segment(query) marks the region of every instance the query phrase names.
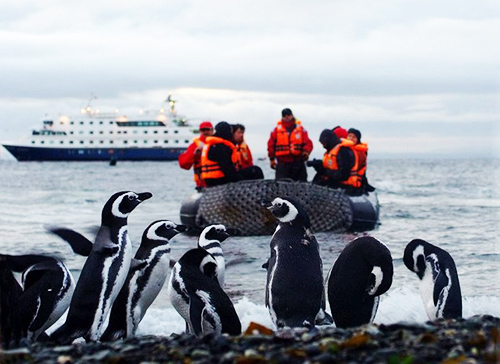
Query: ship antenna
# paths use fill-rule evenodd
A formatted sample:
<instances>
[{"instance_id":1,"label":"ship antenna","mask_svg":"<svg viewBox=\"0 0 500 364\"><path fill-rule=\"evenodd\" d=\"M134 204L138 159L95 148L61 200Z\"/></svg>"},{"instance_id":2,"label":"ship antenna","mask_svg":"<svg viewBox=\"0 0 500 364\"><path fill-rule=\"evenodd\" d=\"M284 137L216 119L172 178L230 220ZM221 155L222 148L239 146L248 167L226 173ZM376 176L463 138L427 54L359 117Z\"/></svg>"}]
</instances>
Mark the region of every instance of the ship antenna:
<instances>
[{"instance_id":1,"label":"ship antenna","mask_svg":"<svg viewBox=\"0 0 500 364\"><path fill-rule=\"evenodd\" d=\"M91 104L92 100L98 99L97 98L92 92L91 94L86 107L85 109L86 113L88 113L90 117L92 113L92 111Z\"/></svg>"},{"instance_id":2,"label":"ship antenna","mask_svg":"<svg viewBox=\"0 0 500 364\"><path fill-rule=\"evenodd\" d=\"M175 105L176 101L172 99L172 95L170 92L167 98L164 102L169 103L170 108L169 111L171 114L175 114Z\"/></svg>"}]
</instances>

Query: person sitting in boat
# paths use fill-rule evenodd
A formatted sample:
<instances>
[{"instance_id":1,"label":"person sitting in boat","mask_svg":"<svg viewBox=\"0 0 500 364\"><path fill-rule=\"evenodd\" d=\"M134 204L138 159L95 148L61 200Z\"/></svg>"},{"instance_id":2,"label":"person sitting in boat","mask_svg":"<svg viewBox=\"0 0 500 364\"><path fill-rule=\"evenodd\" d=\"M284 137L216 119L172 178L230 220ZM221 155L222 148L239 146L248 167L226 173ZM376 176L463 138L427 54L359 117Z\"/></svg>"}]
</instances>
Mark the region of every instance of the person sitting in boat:
<instances>
[{"instance_id":1,"label":"person sitting in boat","mask_svg":"<svg viewBox=\"0 0 500 364\"><path fill-rule=\"evenodd\" d=\"M253 164L253 158L250 149L244 140L245 126L241 124L233 124L232 127L233 135L233 139L236 149L237 154L236 169L239 173L242 178L246 180L251 179L263 179L264 177L263 173L261 168Z\"/></svg>"},{"instance_id":2,"label":"person sitting in boat","mask_svg":"<svg viewBox=\"0 0 500 364\"><path fill-rule=\"evenodd\" d=\"M309 138L307 132L303 127L301 122L295 118L292 112L289 108L282 109L282 119L278 121L277 125L271 133L268 143L268 154L271 168L276 170L275 179L289 178L295 181L307 181L307 172L305 164L313 148L313 144Z\"/></svg>"},{"instance_id":3,"label":"person sitting in boat","mask_svg":"<svg viewBox=\"0 0 500 364\"><path fill-rule=\"evenodd\" d=\"M324 129L320 135L319 141L326 150L323 160L314 160L307 163L308 166L312 166L317 172L312 182L313 183L334 188L344 188L350 191L361 188L361 176L358 175L358 168L357 157L353 149L354 143L347 139L341 139L329 129Z\"/></svg>"},{"instance_id":4,"label":"person sitting in boat","mask_svg":"<svg viewBox=\"0 0 500 364\"><path fill-rule=\"evenodd\" d=\"M236 182L242 179L236 168L237 156L236 148L233 142L232 129L229 123L222 121L215 126L215 134L207 138L201 154L201 177L205 182L207 187L215 186L225 184L231 182Z\"/></svg>"},{"instance_id":5,"label":"person sitting in boat","mask_svg":"<svg viewBox=\"0 0 500 364\"><path fill-rule=\"evenodd\" d=\"M193 166L194 175L194 179L197 191L201 191L206 185L201 176L201 157L202 151L206 138L213 135L214 131L212 123L208 121L203 121L199 126L200 135L194 138L192 143L190 144L185 152L179 155L178 160L180 167L184 169L188 170Z\"/></svg>"},{"instance_id":6,"label":"person sitting in boat","mask_svg":"<svg viewBox=\"0 0 500 364\"><path fill-rule=\"evenodd\" d=\"M366 175L367 161L367 157L368 147L366 143L361 142L361 132L354 128L350 128L347 132L347 139L354 143L353 150L357 154L358 162L359 166L358 166L362 179L361 183L362 185L362 189L371 192L375 190L375 188L369 184Z\"/></svg>"}]
</instances>

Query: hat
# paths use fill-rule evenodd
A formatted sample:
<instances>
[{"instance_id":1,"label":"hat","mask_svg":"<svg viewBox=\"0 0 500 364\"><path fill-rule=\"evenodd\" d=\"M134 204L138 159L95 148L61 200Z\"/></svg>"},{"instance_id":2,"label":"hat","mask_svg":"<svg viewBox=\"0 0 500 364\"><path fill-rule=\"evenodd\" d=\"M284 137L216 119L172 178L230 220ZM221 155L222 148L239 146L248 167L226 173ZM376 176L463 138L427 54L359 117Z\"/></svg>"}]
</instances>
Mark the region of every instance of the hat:
<instances>
[{"instance_id":1,"label":"hat","mask_svg":"<svg viewBox=\"0 0 500 364\"><path fill-rule=\"evenodd\" d=\"M292 111L290 110L292 109L286 108L282 110L282 117L289 116L289 115L293 115Z\"/></svg>"},{"instance_id":2,"label":"hat","mask_svg":"<svg viewBox=\"0 0 500 364\"><path fill-rule=\"evenodd\" d=\"M347 130L341 127L341 126L337 126L333 128L333 132L335 133L338 138L342 138L346 139L348 134Z\"/></svg>"},{"instance_id":3,"label":"hat","mask_svg":"<svg viewBox=\"0 0 500 364\"><path fill-rule=\"evenodd\" d=\"M212 123L208 121L204 121L200 123L199 127L200 131L202 129L212 129L213 127Z\"/></svg>"},{"instance_id":4,"label":"hat","mask_svg":"<svg viewBox=\"0 0 500 364\"><path fill-rule=\"evenodd\" d=\"M228 122L222 121L218 123L217 123L215 127L215 136L231 141L232 139L232 130L231 126Z\"/></svg>"},{"instance_id":5,"label":"hat","mask_svg":"<svg viewBox=\"0 0 500 364\"><path fill-rule=\"evenodd\" d=\"M348 135L350 133L354 134L357 138L359 143L361 140L361 132L359 130L352 128L351 127L348 131Z\"/></svg>"}]
</instances>

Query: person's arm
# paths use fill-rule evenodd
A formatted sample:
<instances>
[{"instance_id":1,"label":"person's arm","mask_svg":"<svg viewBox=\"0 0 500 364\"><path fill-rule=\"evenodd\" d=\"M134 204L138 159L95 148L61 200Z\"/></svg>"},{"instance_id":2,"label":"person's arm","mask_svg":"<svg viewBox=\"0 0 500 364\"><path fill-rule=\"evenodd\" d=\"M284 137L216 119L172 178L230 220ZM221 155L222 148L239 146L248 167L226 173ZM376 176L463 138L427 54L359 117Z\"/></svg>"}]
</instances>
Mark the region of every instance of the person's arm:
<instances>
[{"instance_id":1,"label":"person's arm","mask_svg":"<svg viewBox=\"0 0 500 364\"><path fill-rule=\"evenodd\" d=\"M313 144L309 137L308 136L308 132L304 130L303 134L304 140L304 144L303 151L307 153L308 155L312 152L313 148Z\"/></svg>"},{"instance_id":2,"label":"person's arm","mask_svg":"<svg viewBox=\"0 0 500 364\"><path fill-rule=\"evenodd\" d=\"M195 143L191 143L185 152L179 155L178 160L179 166L183 169L189 170L193 165L195 160L195 151L197 147Z\"/></svg>"},{"instance_id":3,"label":"person's arm","mask_svg":"<svg viewBox=\"0 0 500 364\"><path fill-rule=\"evenodd\" d=\"M231 158L232 154L231 148L225 145L221 144L216 144L211 147L208 152L208 158L219 163L220 167L226 178L228 182L233 182L241 180L241 178L236 170Z\"/></svg>"},{"instance_id":4,"label":"person's arm","mask_svg":"<svg viewBox=\"0 0 500 364\"><path fill-rule=\"evenodd\" d=\"M268 156L270 160L270 165L272 169L276 169L275 152L275 146L277 138L277 130L275 127L271 133L268 142Z\"/></svg>"}]
</instances>

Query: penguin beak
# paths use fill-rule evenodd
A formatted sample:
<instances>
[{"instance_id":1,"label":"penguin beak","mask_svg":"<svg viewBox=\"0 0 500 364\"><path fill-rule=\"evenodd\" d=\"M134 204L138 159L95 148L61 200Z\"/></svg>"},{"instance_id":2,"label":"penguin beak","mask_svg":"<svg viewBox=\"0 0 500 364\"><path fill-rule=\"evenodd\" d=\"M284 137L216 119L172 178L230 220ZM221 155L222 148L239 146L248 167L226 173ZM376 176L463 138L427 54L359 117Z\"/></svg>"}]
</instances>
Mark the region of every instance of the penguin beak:
<instances>
[{"instance_id":1,"label":"penguin beak","mask_svg":"<svg viewBox=\"0 0 500 364\"><path fill-rule=\"evenodd\" d=\"M273 206L271 201L269 200L261 200L260 203L261 206L267 208L267 209L271 209Z\"/></svg>"},{"instance_id":2,"label":"penguin beak","mask_svg":"<svg viewBox=\"0 0 500 364\"><path fill-rule=\"evenodd\" d=\"M184 225L178 224L180 225L176 225L175 230L180 233L188 231L190 229L185 225Z\"/></svg>"},{"instance_id":3,"label":"penguin beak","mask_svg":"<svg viewBox=\"0 0 500 364\"><path fill-rule=\"evenodd\" d=\"M226 231L227 232L229 236L235 236L240 235L240 230L233 228L227 228Z\"/></svg>"},{"instance_id":4,"label":"penguin beak","mask_svg":"<svg viewBox=\"0 0 500 364\"><path fill-rule=\"evenodd\" d=\"M140 193L136 194L138 195L138 201L141 202L142 202L152 197L153 196L152 194L148 192L143 192L145 193Z\"/></svg>"}]
</instances>

